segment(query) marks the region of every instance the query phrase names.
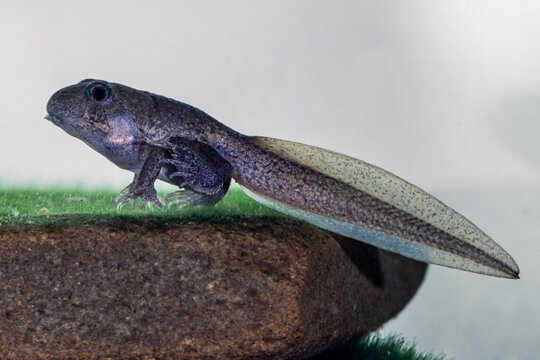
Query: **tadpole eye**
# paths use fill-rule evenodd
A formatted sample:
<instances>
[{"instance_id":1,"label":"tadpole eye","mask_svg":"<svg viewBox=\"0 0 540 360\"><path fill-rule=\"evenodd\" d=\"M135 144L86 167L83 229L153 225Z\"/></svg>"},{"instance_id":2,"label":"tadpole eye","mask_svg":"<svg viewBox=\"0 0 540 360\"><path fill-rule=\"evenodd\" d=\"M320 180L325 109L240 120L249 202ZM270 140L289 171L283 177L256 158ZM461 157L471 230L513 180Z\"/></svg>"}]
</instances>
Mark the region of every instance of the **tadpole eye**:
<instances>
[{"instance_id":1,"label":"tadpole eye","mask_svg":"<svg viewBox=\"0 0 540 360\"><path fill-rule=\"evenodd\" d=\"M88 97L93 101L97 103L102 103L106 101L111 97L112 93L110 88L106 85L102 83L93 83L88 86L86 92Z\"/></svg>"}]
</instances>

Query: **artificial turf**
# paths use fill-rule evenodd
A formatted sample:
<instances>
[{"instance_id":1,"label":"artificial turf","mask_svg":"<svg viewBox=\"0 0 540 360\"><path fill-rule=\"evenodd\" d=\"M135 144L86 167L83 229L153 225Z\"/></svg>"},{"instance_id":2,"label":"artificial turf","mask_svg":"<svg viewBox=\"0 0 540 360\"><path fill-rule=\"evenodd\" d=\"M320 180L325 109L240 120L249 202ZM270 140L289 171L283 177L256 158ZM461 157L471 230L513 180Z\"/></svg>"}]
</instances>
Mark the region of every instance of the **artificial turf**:
<instances>
[{"instance_id":1,"label":"artificial turf","mask_svg":"<svg viewBox=\"0 0 540 360\"><path fill-rule=\"evenodd\" d=\"M105 218L111 220L138 218L150 218L155 221L168 221L176 219L222 219L242 217L288 217L262 205L247 196L237 187L232 187L223 199L215 206L208 206L166 207L164 211L155 206L150 206L144 210L141 210L142 203L138 200L132 203L126 204L121 210L117 212L115 198L120 190L106 189L91 190L80 188L65 189L59 188L50 188L46 189L32 188L0 187L0 224L12 223L27 224L75 224ZM164 196L165 192L159 195Z\"/></svg>"}]
</instances>

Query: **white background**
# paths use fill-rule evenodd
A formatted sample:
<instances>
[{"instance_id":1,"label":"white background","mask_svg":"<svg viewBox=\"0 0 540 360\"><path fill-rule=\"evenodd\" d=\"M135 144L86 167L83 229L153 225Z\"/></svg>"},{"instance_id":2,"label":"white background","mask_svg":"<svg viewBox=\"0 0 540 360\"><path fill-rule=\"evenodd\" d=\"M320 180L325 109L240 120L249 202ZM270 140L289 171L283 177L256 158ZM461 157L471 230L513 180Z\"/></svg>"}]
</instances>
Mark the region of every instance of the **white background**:
<instances>
[{"instance_id":1,"label":"white background","mask_svg":"<svg viewBox=\"0 0 540 360\"><path fill-rule=\"evenodd\" d=\"M432 267L422 289L401 316L384 328L416 339L418 344L463 359L533 359L540 351L540 283L538 279L540 195L540 3L533 1L271 1L92 1L34 1L2 2L0 6L0 185L74 185L123 187L131 181L131 174L119 169L78 140L43 119L47 99L57 89L90 77L108 80L158 93L195 105L241 133L290 139L332 149L374 163L428 190L474 221L513 255L522 268L522 280L509 281Z\"/></svg>"}]
</instances>

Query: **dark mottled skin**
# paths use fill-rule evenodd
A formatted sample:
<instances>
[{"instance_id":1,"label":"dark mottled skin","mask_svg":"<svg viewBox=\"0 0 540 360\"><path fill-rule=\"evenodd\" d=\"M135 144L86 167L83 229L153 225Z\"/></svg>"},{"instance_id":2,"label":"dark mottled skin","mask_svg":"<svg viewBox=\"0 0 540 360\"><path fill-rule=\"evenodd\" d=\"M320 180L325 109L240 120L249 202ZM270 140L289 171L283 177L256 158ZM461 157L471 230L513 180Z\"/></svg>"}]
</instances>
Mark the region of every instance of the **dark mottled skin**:
<instances>
[{"instance_id":1,"label":"dark mottled skin","mask_svg":"<svg viewBox=\"0 0 540 360\"><path fill-rule=\"evenodd\" d=\"M120 167L136 172L134 182L125 190L127 194L120 205L138 198L149 202L160 203L152 184L158 178L187 190L187 202L195 204L215 204L227 191L231 177L240 184L261 194L289 205L317 214L343 220L353 221L369 228L381 230L404 238L435 245L440 248L506 271L514 273L509 267L488 254L401 210L340 181L297 163L284 159L256 144L257 138L243 135L222 124L197 108L178 101L118 84L88 79L63 89L53 95L47 105L50 120L72 135L81 139ZM90 90L97 84L107 91L107 100L93 101Z\"/></svg>"}]
</instances>

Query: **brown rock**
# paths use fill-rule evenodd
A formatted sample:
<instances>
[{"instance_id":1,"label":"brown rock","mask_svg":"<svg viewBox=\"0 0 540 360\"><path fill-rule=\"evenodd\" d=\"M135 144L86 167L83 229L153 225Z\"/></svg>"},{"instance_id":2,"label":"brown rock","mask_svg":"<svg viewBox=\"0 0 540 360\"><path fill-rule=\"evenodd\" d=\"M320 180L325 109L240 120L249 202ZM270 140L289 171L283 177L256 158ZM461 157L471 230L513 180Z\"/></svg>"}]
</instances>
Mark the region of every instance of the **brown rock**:
<instances>
[{"instance_id":1,"label":"brown rock","mask_svg":"<svg viewBox=\"0 0 540 360\"><path fill-rule=\"evenodd\" d=\"M19 359L172 358L189 359L304 358L360 334L373 330L397 314L413 296L423 279L426 265L318 229L307 224L281 219L237 219L220 223L187 221L163 222L118 220L101 224L66 227L6 226L0 228L0 358Z\"/></svg>"}]
</instances>

